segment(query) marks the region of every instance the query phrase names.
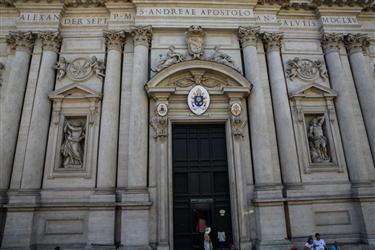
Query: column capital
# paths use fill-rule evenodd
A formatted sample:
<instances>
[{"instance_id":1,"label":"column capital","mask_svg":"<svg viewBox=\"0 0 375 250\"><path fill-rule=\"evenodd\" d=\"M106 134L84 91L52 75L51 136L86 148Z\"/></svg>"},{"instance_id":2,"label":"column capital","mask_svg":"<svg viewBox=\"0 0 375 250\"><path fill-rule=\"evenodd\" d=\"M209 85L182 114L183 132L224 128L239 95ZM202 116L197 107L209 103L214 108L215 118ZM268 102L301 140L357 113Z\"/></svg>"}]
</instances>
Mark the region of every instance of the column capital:
<instances>
[{"instance_id":1,"label":"column capital","mask_svg":"<svg viewBox=\"0 0 375 250\"><path fill-rule=\"evenodd\" d=\"M260 27L258 26L249 26L243 27L245 26L240 26L238 30L238 34L242 47L243 48L244 48L248 46L252 46L256 47L257 38L259 37L259 33Z\"/></svg>"},{"instance_id":2,"label":"column capital","mask_svg":"<svg viewBox=\"0 0 375 250\"><path fill-rule=\"evenodd\" d=\"M340 48L341 43L342 45L343 39L343 34L341 33L323 33L321 37L321 44L326 54L332 52L339 52Z\"/></svg>"},{"instance_id":3,"label":"column capital","mask_svg":"<svg viewBox=\"0 0 375 250\"><path fill-rule=\"evenodd\" d=\"M21 31L10 31L10 32L6 39L9 46L13 49L20 50L24 51L28 53L31 53L34 45L35 37L33 33L29 31L25 32Z\"/></svg>"},{"instance_id":4,"label":"column capital","mask_svg":"<svg viewBox=\"0 0 375 250\"><path fill-rule=\"evenodd\" d=\"M108 51L111 50L116 50L122 52L122 50L125 40L125 32L123 31L104 31L104 33L105 43Z\"/></svg>"},{"instance_id":5,"label":"column capital","mask_svg":"<svg viewBox=\"0 0 375 250\"><path fill-rule=\"evenodd\" d=\"M344 39L344 43L350 54L360 52L362 52L363 49L369 45L369 42L367 34L354 34L348 33L350 34L345 35L343 39Z\"/></svg>"},{"instance_id":6,"label":"column capital","mask_svg":"<svg viewBox=\"0 0 375 250\"><path fill-rule=\"evenodd\" d=\"M43 32L38 34L38 37L41 39L42 43L43 50L47 51L51 51L57 53L58 53L61 45L62 39L62 37L59 32Z\"/></svg>"},{"instance_id":7,"label":"column capital","mask_svg":"<svg viewBox=\"0 0 375 250\"><path fill-rule=\"evenodd\" d=\"M266 47L267 52L275 51L279 51L279 50L281 46L281 41L283 38L283 34L279 32L265 32L261 34L261 37L264 43L265 49Z\"/></svg>"},{"instance_id":8,"label":"column capital","mask_svg":"<svg viewBox=\"0 0 375 250\"><path fill-rule=\"evenodd\" d=\"M131 34L133 35L134 41L134 46L141 45L145 46L148 48L150 45L152 37L152 27L150 26L137 26L133 28Z\"/></svg>"}]
</instances>

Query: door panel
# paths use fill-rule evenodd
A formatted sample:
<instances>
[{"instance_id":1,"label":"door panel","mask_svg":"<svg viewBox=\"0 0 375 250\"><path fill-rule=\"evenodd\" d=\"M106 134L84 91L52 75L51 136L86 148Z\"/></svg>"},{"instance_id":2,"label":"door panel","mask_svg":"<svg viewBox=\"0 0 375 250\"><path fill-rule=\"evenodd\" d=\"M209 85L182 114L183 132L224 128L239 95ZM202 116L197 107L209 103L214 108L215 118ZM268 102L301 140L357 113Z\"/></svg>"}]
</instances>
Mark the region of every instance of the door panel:
<instances>
[{"instance_id":1,"label":"door panel","mask_svg":"<svg viewBox=\"0 0 375 250\"><path fill-rule=\"evenodd\" d=\"M173 188L173 196L174 250L182 250L203 249L203 234L205 227L211 227L211 231L210 236L215 249L218 249L217 236L218 228L226 233L227 242L232 242L232 233L230 207L230 202L226 146L225 129L225 125L173 125L172 130Z\"/></svg>"}]
</instances>

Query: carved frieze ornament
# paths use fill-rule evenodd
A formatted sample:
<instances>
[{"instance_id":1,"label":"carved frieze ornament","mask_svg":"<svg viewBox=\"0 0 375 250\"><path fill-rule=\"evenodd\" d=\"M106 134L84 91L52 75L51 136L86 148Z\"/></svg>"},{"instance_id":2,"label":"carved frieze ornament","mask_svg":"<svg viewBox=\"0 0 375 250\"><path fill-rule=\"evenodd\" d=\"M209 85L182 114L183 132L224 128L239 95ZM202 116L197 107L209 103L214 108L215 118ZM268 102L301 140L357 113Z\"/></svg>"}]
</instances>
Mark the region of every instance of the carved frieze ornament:
<instances>
[{"instance_id":1,"label":"carved frieze ornament","mask_svg":"<svg viewBox=\"0 0 375 250\"><path fill-rule=\"evenodd\" d=\"M34 45L35 37L33 33L31 32L13 31L12 30L6 38L6 40L9 46L13 49L15 49L27 52L27 53L31 53Z\"/></svg>"},{"instance_id":2,"label":"carved frieze ornament","mask_svg":"<svg viewBox=\"0 0 375 250\"><path fill-rule=\"evenodd\" d=\"M61 56L58 62L53 66L57 71L57 77L60 81L66 76L71 80L77 82L86 80L92 76L93 74L102 80L105 76L105 66L103 61L98 60L96 56L92 56L91 58L86 58L82 57L76 58L72 61L68 63L65 58Z\"/></svg>"},{"instance_id":3,"label":"carved frieze ornament","mask_svg":"<svg viewBox=\"0 0 375 250\"><path fill-rule=\"evenodd\" d=\"M240 26L238 31L238 35L242 46L242 48L244 48L248 46L256 46L256 43L259 36L260 27L259 26L255 27L247 26L249 27L242 27Z\"/></svg>"},{"instance_id":4,"label":"carved frieze ornament","mask_svg":"<svg viewBox=\"0 0 375 250\"><path fill-rule=\"evenodd\" d=\"M315 80L318 76L325 80L328 78L327 72L325 68L323 60L318 59L320 60L313 61L305 58L303 60L297 57L292 60L288 60L288 67L286 71L287 75L290 80L294 80L297 77L305 81L311 81Z\"/></svg>"},{"instance_id":5,"label":"carved frieze ornament","mask_svg":"<svg viewBox=\"0 0 375 250\"><path fill-rule=\"evenodd\" d=\"M3 80L3 72L5 71L5 67L3 63L0 62L0 88L2 86Z\"/></svg>"},{"instance_id":6,"label":"carved frieze ornament","mask_svg":"<svg viewBox=\"0 0 375 250\"><path fill-rule=\"evenodd\" d=\"M219 46L215 46L214 48L214 52L209 58L209 60L231 67L238 71L240 71L235 65L234 60L228 55L224 53L219 51Z\"/></svg>"},{"instance_id":7,"label":"carved frieze ornament","mask_svg":"<svg viewBox=\"0 0 375 250\"><path fill-rule=\"evenodd\" d=\"M204 50L204 45L206 37L206 33L203 30L201 26L196 25L192 25L185 34L186 34L186 40L187 42L189 55L194 59L201 59L203 58Z\"/></svg>"},{"instance_id":8,"label":"carved frieze ornament","mask_svg":"<svg viewBox=\"0 0 375 250\"><path fill-rule=\"evenodd\" d=\"M319 116L313 117L309 124L309 129L308 134L310 153L312 162L315 163L329 162L330 158L328 152L328 142L327 137L323 134L325 133L323 127L323 125L325 121L324 114L323 116Z\"/></svg>"},{"instance_id":9,"label":"carved frieze ornament","mask_svg":"<svg viewBox=\"0 0 375 250\"><path fill-rule=\"evenodd\" d=\"M341 33L323 33L323 34L321 37L321 43L325 53L334 52L338 52L343 41L343 34Z\"/></svg>"},{"instance_id":10,"label":"carved frieze ornament","mask_svg":"<svg viewBox=\"0 0 375 250\"><path fill-rule=\"evenodd\" d=\"M210 104L210 96L208 92L203 86L197 85L191 89L188 95L187 101L190 109L193 113L197 115L201 115L206 112Z\"/></svg>"},{"instance_id":11,"label":"carved frieze ornament","mask_svg":"<svg viewBox=\"0 0 375 250\"><path fill-rule=\"evenodd\" d=\"M59 32L42 32L44 33L39 33L38 36L39 38L42 42L43 49L46 50L52 51L56 53L58 53L61 45L62 39L63 39Z\"/></svg>"},{"instance_id":12,"label":"carved frieze ornament","mask_svg":"<svg viewBox=\"0 0 375 250\"><path fill-rule=\"evenodd\" d=\"M167 104L163 103L159 103L157 106L151 119L150 124L154 131L154 137L155 139L164 138L168 136L168 115L167 117L168 112L168 108Z\"/></svg>"},{"instance_id":13,"label":"carved frieze ornament","mask_svg":"<svg viewBox=\"0 0 375 250\"><path fill-rule=\"evenodd\" d=\"M368 47L369 45L369 40L367 35L365 34L350 34L350 33L344 36L344 41L345 45L350 53L362 52L364 48Z\"/></svg>"},{"instance_id":14,"label":"carved frieze ornament","mask_svg":"<svg viewBox=\"0 0 375 250\"><path fill-rule=\"evenodd\" d=\"M152 36L152 27L150 26L137 26L133 28L131 33L134 39L134 44L135 46L140 45L142 45L146 47L149 47L151 42Z\"/></svg>"},{"instance_id":15,"label":"carved frieze ornament","mask_svg":"<svg viewBox=\"0 0 375 250\"><path fill-rule=\"evenodd\" d=\"M98 6L105 6L105 2L106 4L107 0L60 0L61 2L65 4L65 6L70 7L75 7L82 6L87 7L91 5Z\"/></svg>"},{"instance_id":16,"label":"carved frieze ornament","mask_svg":"<svg viewBox=\"0 0 375 250\"><path fill-rule=\"evenodd\" d=\"M185 56L183 54L176 52L175 53L175 48L172 44L170 47L169 45L169 51L168 51L166 56L162 57L164 56L160 55L160 60L156 68L152 70L155 72L158 72L172 65L177 63L182 62L185 60Z\"/></svg>"},{"instance_id":17,"label":"carved frieze ornament","mask_svg":"<svg viewBox=\"0 0 375 250\"><path fill-rule=\"evenodd\" d=\"M122 52L122 50L125 40L125 32L123 31L114 31L110 30L112 31L105 31L104 30L103 35L105 39L105 43L108 51L111 50L116 50Z\"/></svg>"},{"instance_id":18,"label":"carved frieze ornament","mask_svg":"<svg viewBox=\"0 0 375 250\"><path fill-rule=\"evenodd\" d=\"M274 32L265 32L261 34L261 37L264 43L264 45L266 49L268 52L273 51L279 51L281 46L281 41L283 37L283 35L282 33Z\"/></svg>"}]
</instances>

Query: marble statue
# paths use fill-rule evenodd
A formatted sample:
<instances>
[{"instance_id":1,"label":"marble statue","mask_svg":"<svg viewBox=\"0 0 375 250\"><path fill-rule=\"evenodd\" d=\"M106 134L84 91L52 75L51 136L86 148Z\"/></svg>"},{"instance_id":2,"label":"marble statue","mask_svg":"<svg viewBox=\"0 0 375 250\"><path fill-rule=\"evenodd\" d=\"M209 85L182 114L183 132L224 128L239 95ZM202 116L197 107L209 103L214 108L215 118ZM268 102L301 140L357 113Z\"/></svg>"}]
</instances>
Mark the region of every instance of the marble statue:
<instances>
[{"instance_id":1,"label":"marble statue","mask_svg":"<svg viewBox=\"0 0 375 250\"><path fill-rule=\"evenodd\" d=\"M219 46L215 46L214 48L214 52L210 58L210 60L226 65L230 67L235 68L234 61L230 56L224 53L219 51Z\"/></svg>"},{"instance_id":2,"label":"marble statue","mask_svg":"<svg viewBox=\"0 0 375 250\"><path fill-rule=\"evenodd\" d=\"M327 143L327 139L325 135L324 134L323 128L323 124L325 120L324 116L317 116L319 117L314 117L311 121L309 125L309 130L308 134L310 151L311 157L313 163L328 162L330 161L330 157L328 156Z\"/></svg>"},{"instance_id":3,"label":"marble statue","mask_svg":"<svg viewBox=\"0 0 375 250\"><path fill-rule=\"evenodd\" d=\"M85 131L83 123L78 125L73 125L68 122L66 122L63 129L64 133L64 140L62 145L61 152L63 156L63 168L81 168L83 161L83 149L81 143L81 141L85 139Z\"/></svg>"},{"instance_id":4,"label":"marble statue","mask_svg":"<svg viewBox=\"0 0 375 250\"><path fill-rule=\"evenodd\" d=\"M104 78L105 76L104 69L105 71L105 66L103 62L98 60L96 56L92 56L89 60L90 64L90 66L96 76L100 78Z\"/></svg>"},{"instance_id":5,"label":"marble statue","mask_svg":"<svg viewBox=\"0 0 375 250\"><path fill-rule=\"evenodd\" d=\"M68 63L66 61L65 57L60 56L59 61L55 64L53 68L57 70L57 79L59 80L63 79L66 74L67 70Z\"/></svg>"},{"instance_id":6,"label":"marble statue","mask_svg":"<svg viewBox=\"0 0 375 250\"><path fill-rule=\"evenodd\" d=\"M185 60L185 56L183 54L176 52L175 53L175 48L172 44L169 48L169 50L166 56L164 57L161 56L161 58L157 67L154 71L158 72L174 64L181 62Z\"/></svg>"}]
</instances>

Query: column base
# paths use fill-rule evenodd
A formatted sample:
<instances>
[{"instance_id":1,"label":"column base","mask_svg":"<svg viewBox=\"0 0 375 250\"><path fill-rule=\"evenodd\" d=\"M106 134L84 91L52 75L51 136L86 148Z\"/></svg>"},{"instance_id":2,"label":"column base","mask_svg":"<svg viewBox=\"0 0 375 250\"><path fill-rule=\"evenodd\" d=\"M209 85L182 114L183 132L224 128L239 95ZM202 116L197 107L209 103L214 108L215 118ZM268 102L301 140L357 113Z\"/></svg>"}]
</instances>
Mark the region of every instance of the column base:
<instances>
[{"instance_id":1,"label":"column base","mask_svg":"<svg viewBox=\"0 0 375 250\"><path fill-rule=\"evenodd\" d=\"M168 243L160 243L159 245L158 243L157 250L169 250L170 248Z\"/></svg>"}]
</instances>

